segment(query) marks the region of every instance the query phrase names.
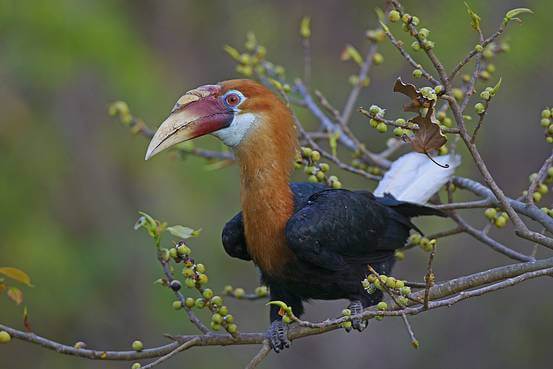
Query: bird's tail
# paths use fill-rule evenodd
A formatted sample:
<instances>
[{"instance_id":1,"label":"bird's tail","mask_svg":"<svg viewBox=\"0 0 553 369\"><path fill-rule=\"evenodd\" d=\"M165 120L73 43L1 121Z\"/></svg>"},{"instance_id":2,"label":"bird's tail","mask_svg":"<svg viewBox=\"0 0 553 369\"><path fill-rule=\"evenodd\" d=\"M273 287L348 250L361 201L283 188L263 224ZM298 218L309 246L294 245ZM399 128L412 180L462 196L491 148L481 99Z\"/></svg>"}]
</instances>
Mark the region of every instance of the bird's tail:
<instances>
[{"instance_id":1,"label":"bird's tail","mask_svg":"<svg viewBox=\"0 0 553 369\"><path fill-rule=\"evenodd\" d=\"M448 166L444 167L440 166L430 160L426 155L414 152L402 156L392 163L391 167L386 173L374 192L375 196L383 197L387 194L391 195L401 202L407 202L412 204L406 204L418 215L426 215L424 209L431 209L422 206L417 212L415 204L424 204L453 176L455 168L459 165L461 160L459 155L450 155L440 156L433 158L436 162ZM406 214L412 211L406 208Z\"/></svg>"}]
</instances>

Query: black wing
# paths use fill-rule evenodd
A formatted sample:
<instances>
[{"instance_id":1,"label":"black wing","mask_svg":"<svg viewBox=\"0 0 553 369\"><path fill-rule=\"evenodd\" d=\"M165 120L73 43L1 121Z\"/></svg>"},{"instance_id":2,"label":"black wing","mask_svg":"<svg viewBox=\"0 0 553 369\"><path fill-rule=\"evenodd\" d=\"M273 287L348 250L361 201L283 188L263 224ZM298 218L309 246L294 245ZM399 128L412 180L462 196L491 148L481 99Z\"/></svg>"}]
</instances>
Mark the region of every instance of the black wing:
<instances>
[{"instance_id":1,"label":"black wing","mask_svg":"<svg viewBox=\"0 0 553 369\"><path fill-rule=\"evenodd\" d=\"M363 263L376 262L388 257L397 249L403 247L411 229L415 227L410 221L410 216L423 215L439 215L438 211L419 205L397 201L393 197L375 198L370 192L354 192L346 190L325 190L315 194L309 198L305 206L298 210L289 220L286 227L286 237L289 246L301 260L329 270L338 270L348 267L348 262Z\"/></svg>"},{"instance_id":2,"label":"black wing","mask_svg":"<svg viewBox=\"0 0 553 369\"><path fill-rule=\"evenodd\" d=\"M239 212L229 221L225 225L222 234L222 241L225 250L229 256L249 261L251 258L247 250L244 232L242 212ZM294 194L296 211L304 207L310 196L318 192L325 190L327 187L321 184L303 183L291 183L290 186Z\"/></svg>"}]
</instances>

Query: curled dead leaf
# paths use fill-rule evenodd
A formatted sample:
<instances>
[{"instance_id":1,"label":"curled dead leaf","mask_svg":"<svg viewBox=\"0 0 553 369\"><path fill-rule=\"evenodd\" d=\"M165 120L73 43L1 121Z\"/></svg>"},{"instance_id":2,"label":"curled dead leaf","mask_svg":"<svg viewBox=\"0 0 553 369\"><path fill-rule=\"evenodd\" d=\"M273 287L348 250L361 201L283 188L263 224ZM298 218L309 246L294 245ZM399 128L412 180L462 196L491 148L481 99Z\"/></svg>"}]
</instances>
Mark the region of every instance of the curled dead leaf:
<instances>
[{"instance_id":1,"label":"curled dead leaf","mask_svg":"<svg viewBox=\"0 0 553 369\"><path fill-rule=\"evenodd\" d=\"M413 84L406 84L402 82L401 78L398 78L395 82L393 91L401 93L405 95L411 99L411 103L404 105L404 111L418 112L422 108L429 108L433 106L436 100L426 98L421 91L416 88Z\"/></svg>"}]
</instances>

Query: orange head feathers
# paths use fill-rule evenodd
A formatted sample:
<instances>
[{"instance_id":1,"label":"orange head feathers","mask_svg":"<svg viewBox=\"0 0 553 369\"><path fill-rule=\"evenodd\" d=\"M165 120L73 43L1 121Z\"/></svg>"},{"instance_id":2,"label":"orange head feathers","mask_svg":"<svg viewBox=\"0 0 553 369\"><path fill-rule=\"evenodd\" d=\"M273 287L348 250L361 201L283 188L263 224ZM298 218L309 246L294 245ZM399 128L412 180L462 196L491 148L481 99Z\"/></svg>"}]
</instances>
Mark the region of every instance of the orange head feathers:
<instances>
[{"instance_id":1,"label":"orange head feathers","mask_svg":"<svg viewBox=\"0 0 553 369\"><path fill-rule=\"evenodd\" d=\"M168 118L161 124L151 141L146 154L146 159L178 143L208 134L214 135L234 150L239 162L241 177L241 198L248 251L256 263L264 272L269 274L281 270L287 260L294 257L286 244L284 229L289 218L293 214L294 205L293 196L288 183L298 143L292 112L277 96L264 86L252 80L238 79L221 82L215 85L205 85L189 91L178 100Z\"/></svg>"}]
</instances>

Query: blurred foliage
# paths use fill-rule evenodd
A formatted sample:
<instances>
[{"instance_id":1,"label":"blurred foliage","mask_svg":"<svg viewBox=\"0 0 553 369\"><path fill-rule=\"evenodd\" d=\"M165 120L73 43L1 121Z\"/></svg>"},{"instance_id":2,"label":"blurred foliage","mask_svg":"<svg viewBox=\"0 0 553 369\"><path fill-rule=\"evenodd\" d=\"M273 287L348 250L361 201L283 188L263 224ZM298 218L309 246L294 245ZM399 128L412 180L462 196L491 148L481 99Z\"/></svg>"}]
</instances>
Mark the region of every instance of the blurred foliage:
<instances>
[{"instance_id":1,"label":"blurred foliage","mask_svg":"<svg viewBox=\"0 0 553 369\"><path fill-rule=\"evenodd\" d=\"M201 2L164 1L0 0L0 235L0 265L20 268L32 275L35 287L24 296L33 330L69 343L82 339L94 346L124 348L138 337L147 345L163 342L163 332L180 333L194 328L171 308L166 292L152 283L161 273L146 239L131 231L137 209L146 209L173 223L204 229L201 240L194 240L194 252L215 271L210 282L219 292L227 282L252 288L258 285L254 266L227 258L218 240L223 223L239 208L236 168L205 172L203 160L189 159L184 163L167 154L147 163L142 160L147 142L129 136L125 128L114 125L106 115L107 103L122 98L153 127L160 122L181 93L193 86L235 77L233 66L223 55L222 45L240 43L247 31L253 31L275 61L286 66L289 76L300 75L303 67L298 28L301 17L309 15L313 55L312 83L338 106L346 99L353 64L339 62L340 53L348 43L364 52L364 30L377 24L372 10L382 2L357 0L348 2L253 1L249 0ZM413 321L423 345L418 353L393 341L405 337L401 323L388 321L371 326L371 335L335 335L295 343L292 352L269 359L270 367L333 367L347 362L353 367L377 366L382 369L403 366L445 367L455 363L473 365L476 356L485 367L549 367L549 334L553 324L550 312L553 306L544 280ZM536 14L524 17L524 25L513 24L507 36L513 50L496 63L506 89L489 110L490 124L483 130L484 152L498 179L513 194L526 185L526 175L512 176L513 170L528 174L537 168L547 149L536 121L543 106L551 106L552 56L550 27L553 2L547 0L517 1L470 2L480 17L484 33L491 33L502 20L506 9L522 6L532 8ZM405 1L405 6L431 29L436 50L450 69L476 42L462 1L432 1L425 2ZM12 368L68 368L127 367L127 364L87 362L50 353L20 342L0 349L1 365ZM400 111L401 104L391 92L394 77L411 73L391 46L385 43L380 50L387 61L371 75L371 85L359 99L365 105L376 104ZM475 271L502 259L462 238L445 246L436 263L436 276ZM199 369L244 362L252 353L252 348L194 350L181 356ZM231 307L242 323L241 330L260 330L266 327L266 309L261 302L238 302ZM21 308L3 299L0 303L0 321L22 325ZM425 257L413 251L396 271L407 277L417 275ZM341 303L319 303L307 309L309 318L323 318L341 309ZM530 313L510 305L510 299L540 299ZM358 122L366 121L360 116L354 118L354 130L370 143L376 136ZM340 173L340 180L349 187L366 186L362 180ZM218 148L220 144L206 137L198 144ZM307 124L314 121L303 110L298 112ZM183 366L176 360L166 367Z\"/></svg>"}]
</instances>

